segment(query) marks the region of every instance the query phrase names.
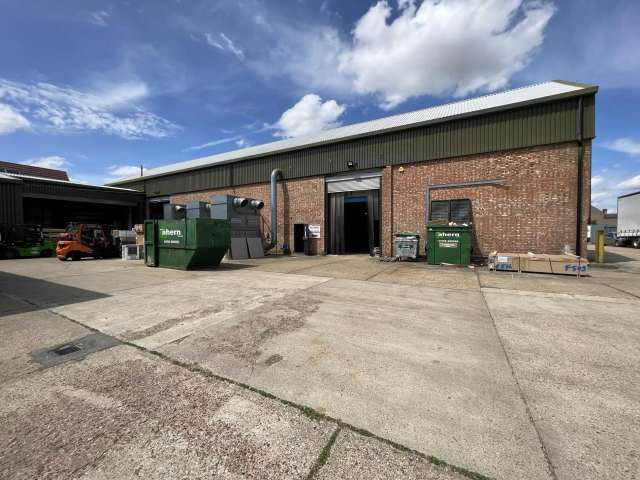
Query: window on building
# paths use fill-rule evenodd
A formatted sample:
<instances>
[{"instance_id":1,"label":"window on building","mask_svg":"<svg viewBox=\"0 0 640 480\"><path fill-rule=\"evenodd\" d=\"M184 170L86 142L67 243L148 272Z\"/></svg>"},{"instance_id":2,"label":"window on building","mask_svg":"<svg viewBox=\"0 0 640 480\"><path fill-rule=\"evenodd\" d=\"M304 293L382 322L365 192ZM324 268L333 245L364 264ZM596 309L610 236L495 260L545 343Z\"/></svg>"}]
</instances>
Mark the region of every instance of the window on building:
<instances>
[{"instance_id":1,"label":"window on building","mask_svg":"<svg viewBox=\"0 0 640 480\"><path fill-rule=\"evenodd\" d=\"M468 199L454 199L452 200L435 200L431 201L429 216L429 221L436 223L447 223L451 222L456 223L472 223L471 201Z\"/></svg>"}]
</instances>

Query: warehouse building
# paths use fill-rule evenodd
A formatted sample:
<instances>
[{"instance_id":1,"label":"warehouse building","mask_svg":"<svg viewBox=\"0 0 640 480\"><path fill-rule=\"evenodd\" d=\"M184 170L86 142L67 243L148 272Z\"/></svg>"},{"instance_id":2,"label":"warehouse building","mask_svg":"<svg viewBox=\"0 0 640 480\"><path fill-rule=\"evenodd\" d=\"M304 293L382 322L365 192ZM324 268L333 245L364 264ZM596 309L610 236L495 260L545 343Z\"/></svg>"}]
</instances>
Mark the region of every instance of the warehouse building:
<instances>
[{"instance_id":1,"label":"warehouse building","mask_svg":"<svg viewBox=\"0 0 640 480\"><path fill-rule=\"evenodd\" d=\"M334 254L369 251L380 246L384 255L392 255L393 234L409 230L420 233L423 253L426 223L432 220L472 221L474 232L474 255L487 256L491 251L559 253L567 246L584 254L590 202L591 141L595 136L595 97L598 86L562 81L553 81L338 128L300 138L288 139L148 170L144 176L112 183L146 193L148 217L159 218L165 203L183 204L194 200L209 201L213 194L231 194L264 200L262 227L266 239L270 236L270 175L275 168L283 172L277 188L277 246L300 251L303 225L310 224L315 237L315 253Z\"/></svg>"},{"instance_id":2,"label":"warehouse building","mask_svg":"<svg viewBox=\"0 0 640 480\"><path fill-rule=\"evenodd\" d=\"M69 181L66 171L5 162L0 162L0 225L12 225L35 224L48 228L64 228L69 222L110 224L122 228L129 228L143 219L145 198L141 193L130 189L88 185Z\"/></svg>"}]
</instances>

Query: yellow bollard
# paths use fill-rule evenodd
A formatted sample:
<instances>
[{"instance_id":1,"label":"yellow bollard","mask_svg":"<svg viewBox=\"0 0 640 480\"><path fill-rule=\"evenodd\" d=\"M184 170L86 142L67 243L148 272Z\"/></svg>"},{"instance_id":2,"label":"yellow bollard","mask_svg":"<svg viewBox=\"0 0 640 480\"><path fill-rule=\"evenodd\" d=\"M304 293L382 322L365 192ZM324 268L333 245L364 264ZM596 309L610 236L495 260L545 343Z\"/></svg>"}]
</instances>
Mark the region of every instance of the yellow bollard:
<instances>
[{"instance_id":1,"label":"yellow bollard","mask_svg":"<svg viewBox=\"0 0 640 480\"><path fill-rule=\"evenodd\" d=\"M605 232L602 230L597 231L596 242L595 255L596 263L604 263L605 239Z\"/></svg>"}]
</instances>

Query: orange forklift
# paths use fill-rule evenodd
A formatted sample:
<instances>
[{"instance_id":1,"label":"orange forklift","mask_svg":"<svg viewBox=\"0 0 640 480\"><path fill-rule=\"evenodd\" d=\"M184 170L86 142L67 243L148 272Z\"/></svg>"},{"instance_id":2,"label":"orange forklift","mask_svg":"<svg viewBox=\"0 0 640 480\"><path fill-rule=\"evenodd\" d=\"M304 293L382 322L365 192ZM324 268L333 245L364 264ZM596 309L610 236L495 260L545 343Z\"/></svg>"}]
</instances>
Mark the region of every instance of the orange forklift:
<instances>
[{"instance_id":1,"label":"orange forklift","mask_svg":"<svg viewBox=\"0 0 640 480\"><path fill-rule=\"evenodd\" d=\"M111 258L119 256L119 242L112 237L111 232L112 226L101 224L69 224L66 229L65 233L61 234L57 243L56 250L56 255L59 260L64 261L68 260L77 261L87 257L96 258Z\"/></svg>"}]
</instances>

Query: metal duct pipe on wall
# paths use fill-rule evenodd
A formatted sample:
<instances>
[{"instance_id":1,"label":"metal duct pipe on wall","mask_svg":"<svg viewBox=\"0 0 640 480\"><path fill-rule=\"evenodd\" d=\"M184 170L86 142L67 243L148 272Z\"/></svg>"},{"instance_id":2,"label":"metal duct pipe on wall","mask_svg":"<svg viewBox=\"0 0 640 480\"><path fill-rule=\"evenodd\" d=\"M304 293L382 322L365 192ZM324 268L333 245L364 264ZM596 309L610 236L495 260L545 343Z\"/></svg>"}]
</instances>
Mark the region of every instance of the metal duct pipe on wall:
<instances>
[{"instance_id":1,"label":"metal duct pipe on wall","mask_svg":"<svg viewBox=\"0 0 640 480\"><path fill-rule=\"evenodd\" d=\"M241 208L246 207L248 203L248 200L245 198L241 197L237 197L233 199L233 203L234 207Z\"/></svg>"},{"instance_id":2,"label":"metal duct pipe on wall","mask_svg":"<svg viewBox=\"0 0 640 480\"><path fill-rule=\"evenodd\" d=\"M257 210L261 210L264 206L264 202L259 200L252 199L249 203L249 207Z\"/></svg>"},{"instance_id":3,"label":"metal duct pipe on wall","mask_svg":"<svg viewBox=\"0 0 640 480\"><path fill-rule=\"evenodd\" d=\"M282 171L279 169L274 169L271 174L271 191L270 195L271 205L271 239L269 243L265 247L265 251L270 250L276 246L277 242L277 182L278 178L282 179Z\"/></svg>"}]
</instances>

